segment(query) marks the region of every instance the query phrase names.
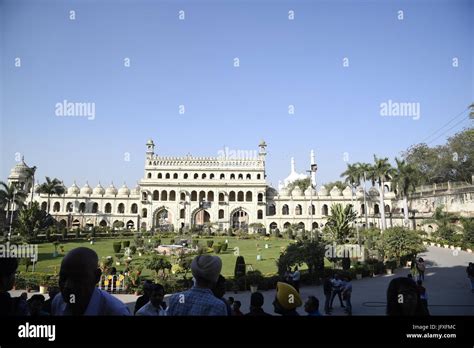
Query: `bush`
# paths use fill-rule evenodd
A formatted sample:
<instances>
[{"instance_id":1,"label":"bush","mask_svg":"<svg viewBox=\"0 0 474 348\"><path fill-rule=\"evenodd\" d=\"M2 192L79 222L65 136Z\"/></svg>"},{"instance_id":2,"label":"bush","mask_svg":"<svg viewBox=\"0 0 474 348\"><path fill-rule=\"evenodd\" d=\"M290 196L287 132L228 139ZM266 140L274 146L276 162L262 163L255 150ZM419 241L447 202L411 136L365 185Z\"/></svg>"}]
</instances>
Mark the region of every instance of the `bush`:
<instances>
[{"instance_id":1,"label":"bush","mask_svg":"<svg viewBox=\"0 0 474 348\"><path fill-rule=\"evenodd\" d=\"M392 270L396 269L398 265L397 266L397 261L393 260L390 260L385 262L385 267L386 269L390 269Z\"/></svg>"},{"instance_id":2,"label":"bush","mask_svg":"<svg viewBox=\"0 0 474 348\"><path fill-rule=\"evenodd\" d=\"M123 241L122 244L123 248L131 247L130 246L130 241Z\"/></svg>"},{"instance_id":3,"label":"bush","mask_svg":"<svg viewBox=\"0 0 474 348\"><path fill-rule=\"evenodd\" d=\"M254 270L256 271L249 271L246 276L246 279L247 285L258 286L263 283L264 278L262 274L259 270Z\"/></svg>"},{"instance_id":4,"label":"bush","mask_svg":"<svg viewBox=\"0 0 474 348\"><path fill-rule=\"evenodd\" d=\"M114 242L113 245L113 249L115 253L120 253L122 245L122 243L120 242Z\"/></svg>"},{"instance_id":5,"label":"bush","mask_svg":"<svg viewBox=\"0 0 474 348\"><path fill-rule=\"evenodd\" d=\"M170 240L170 244L175 244L175 239L173 238L171 239Z\"/></svg>"},{"instance_id":6,"label":"bush","mask_svg":"<svg viewBox=\"0 0 474 348\"><path fill-rule=\"evenodd\" d=\"M218 243L214 245L213 244L213 248L212 246L214 253L218 254L220 253L222 248L222 244Z\"/></svg>"},{"instance_id":7,"label":"bush","mask_svg":"<svg viewBox=\"0 0 474 348\"><path fill-rule=\"evenodd\" d=\"M130 249L131 256L132 255L136 254L137 250L137 247L136 246L131 246Z\"/></svg>"},{"instance_id":8,"label":"bush","mask_svg":"<svg viewBox=\"0 0 474 348\"><path fill-rule=\"evenodd\" d=\"M80 230L78 229L75 230L75 235L76 239L79 239L81 235L80 232Z\"/></svg>"},{"instance_id":9,"label":"bush","mask_svg":"<svg viewBox=\"0 0 474 348\"><path fill-rule=\"evenodd\" d=\"M228 248L228 243L224 243L220 246L222 246L221 248L221 252L226 252Z\"/></svg>"},{"instance_id":10,"label":"bush","mask_svg":"<svg viewBox=\"0 0 474 348\"><path fill-rule=\"evenodd\" d=\"M245 260L243 256L238 256L236 259L236 261L234 271L234 278L239 279L237 278L244 277L246 273L246 269Z\"/></svg>"},{"instance_id":11,"label":"bush","mask_svg":"<svg viewBox=\"0 0 474 348\"><path fill-rule=\"evenodd\" d=\"M193 239L192 242L192 247L195 248L199 245L199 241L195 239Z\"/></svg>"},{"instance_id":12,"label":"bush","mask_svg":"<svg viewBox=\"0 0 474 348\"><path fill-rule=\"evenodd\" d=\"M207 243L207 247L212 248L214 243L214 241L213 240L209 240L205 243Z\"/></svg>"}]
</instances>

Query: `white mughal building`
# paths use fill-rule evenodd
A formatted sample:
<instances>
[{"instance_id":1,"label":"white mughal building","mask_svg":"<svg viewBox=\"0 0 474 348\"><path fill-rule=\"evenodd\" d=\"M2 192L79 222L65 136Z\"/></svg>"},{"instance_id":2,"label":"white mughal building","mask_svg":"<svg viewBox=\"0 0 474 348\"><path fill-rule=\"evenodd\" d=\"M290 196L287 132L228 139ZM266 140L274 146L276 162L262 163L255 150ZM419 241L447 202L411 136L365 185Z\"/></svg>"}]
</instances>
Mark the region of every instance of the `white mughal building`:
<instances>
[{"instance_id":1,"label":"white mughal building","mask_svg":"<svg viewBox=\"0 0 474 348\"><path fill-rule=\"evenodd\" d=\"M262 141L254 157L237 159L225 157L163 157L155 154L155 143L150 139L146 145L144 176L132 190L125 185L117 189L113 184L105 188L99 183L94 189L87 184L80 188L75 183L61 196L52 196L50 214L62 225L67 228L99 226L121 226L134 230L141 229L152 230L163 229L176 231L180 228L199 227L211 222L215 228L223 229L234 228L248 229L250 224L262 224L268 232L277 227L282 231L294 223L307 230L323 228L333 203L352 204L359 217L358 222L361 226L365 225L365 210L367 209L369 226L380 226L380 210L385 208L387 227L403 224L402 203L391 189L390 183L386 183L384 207L380 206L378 189L371 187L364 196L364 188L358 188L354 194L349 186L342 191L337 188L317 187L315 171L311 176L312 187L303 192L297 185L290 193L287 186L298 179L305 179L308 175L296 173L294 160L292 158L290 175L279 185L278 191L267 184L265 168L266 144ZM408 200L412 228L422 228L421 219L431 216L437 206L444 205L447 210L469 216L474 210L474 185L453 185L448 183L443 185L422 187ZM47 210L47 196L36 194L27 172L28 167L22 160L11 171L8 181L18 183L39 203L42 209ZM313 150L308 167L316 165Z\"/></svg>"}]
</instances>

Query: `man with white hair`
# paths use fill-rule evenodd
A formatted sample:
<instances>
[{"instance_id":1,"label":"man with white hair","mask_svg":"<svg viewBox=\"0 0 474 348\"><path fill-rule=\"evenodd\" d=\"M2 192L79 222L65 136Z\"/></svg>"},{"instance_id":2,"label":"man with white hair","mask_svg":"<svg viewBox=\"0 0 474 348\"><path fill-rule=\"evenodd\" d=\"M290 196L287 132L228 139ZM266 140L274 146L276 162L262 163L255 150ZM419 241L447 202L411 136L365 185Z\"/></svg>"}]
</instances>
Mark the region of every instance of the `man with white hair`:
<instances>
[{"instance_id":1,"label":"man with white hair","mask_svg":"<svg viewBox=\"0 0 474 348\"><path fill-rule=\"evenodd\" d=\"M197 255L192 262L191 268L194 279L194 286L189 290L175 294L169 299L168 316L227 316L227 309L225 303L213 295L212 289L217 282L222 268L222 262L220 258L216 256L206 255Z\"/></svg>"}]
</instances>

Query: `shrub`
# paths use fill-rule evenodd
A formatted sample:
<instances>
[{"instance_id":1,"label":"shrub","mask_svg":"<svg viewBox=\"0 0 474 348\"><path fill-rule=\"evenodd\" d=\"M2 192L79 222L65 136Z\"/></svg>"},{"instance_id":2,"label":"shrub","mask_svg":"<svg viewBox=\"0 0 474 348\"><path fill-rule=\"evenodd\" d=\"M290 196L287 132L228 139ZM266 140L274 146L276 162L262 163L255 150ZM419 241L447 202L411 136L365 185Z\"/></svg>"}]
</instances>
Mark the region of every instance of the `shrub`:
<instances>
[{"instance_id":1,"label":"shrub","mask_svg":"<svg viewBox=\"0 0 474 348\"><path fill-rule=\"evenodd\" d=\"M222 244L218 243L214 245L213 244L213 249L214 253L218 254L220 253L222 248Z\"/></svg>"},{"instance_id":2,"label":"shrub","mask_svg":"<svg viewBox=\"0 0 474 348\"><path fill-rule=\"evenodd\" d=\"M223 243L221 246L221 252L226 252L228 248L228 243Z\"/></svg>"},{"instance_id":3,"label":"shrub","mask_svg":"<svg viewBox=\"0 0 474 348\"><path fill-rule=\"evenodd\" d=\"M249 285L256 286L261 286L259 285L263 283L264 278L262 274L259 270L254 270L256 271L251 271L247 272L246 279L247 284Z\"/></svg>"},{"instance_id":4,"label":"shrub","mask_svg":"<svg viewBox=\"0 0 474 348\"><path fill-rule=\"evenodd\" d=\"M234 271L234 278L238 279L239 278L245 276L246 272L246 269L245 260L243 256L238 256L236 259L236 261Z\"/></svg>"},{"instance_id":5,"label":"shrub","mask_svg":"<svg viewBox=\"0 0 474 348\"><path fill-rule=\"evenodd\" d=\"M80 231L81 230L77 229L75 231L75 236L78 240L80 237Z\"/></svg>"},{"instance_id":6,"label":"shrub","mask_svg":"<svg viewBox=\"0 0 474 348\"><path fill-rule=\"evenodd\" d=\"M385 267L386 269L390 269L393 270L397 268L397 261L395 260L390 260L385 262Z\"/></svg>"},{"instance_id":7,"label":"shrub","mask_svg":"<svg viewBox=\"0 0 474 348\"><path fill-rule=\"evenodd\" d=\"M122 245L122 243L120 242L114 242L113 245L113 249L115 253L120 253Z\"/></svg>"},{"instance_id":8,"label":"shrub","mask_svg":"<svg viewBox=\"0 0 474 348\"><path fill-rule=\"evenodd\" d=\"M123 241L122 244L123 248L131 247L130 246L130 241Z\"/></svg>"},{"instance_id":9,"label":"shrub","mask_svg":"<svg viewBox=\"0 0 474 348\"><path fill-rule=\"evenodd\" d=\"M170 240L170 244L175 244L175 239L173 238L171 239Z\"/></svg>"},{"instance_id":10,"label":"shrub","mask_svg":"<svg viewBox=\"0 0 474 348\"><path fill-rule=\"evenodd\" d=\"M131 256L132 255L136 254L137 250L137 247L136 246L131 246L130 249Z\"/></svg>"},{"instance_id":11,"label":"shrub","mask_svg":"<svg viewBox=\"0 0 474 348\"><path fill-rule=\"evenodd\" d=\"M208 247L211 248L213 247L214 241L213 240L209 240L206 242Z\"/></svg>"},{"instance_id":12,"label":"shrub","mask_svg":"<svg viewBox=\"0 0 474 348\"><path fill-rule=\"evenodd\" d=\"M193 240L192 241L192 247L195 248L199 245L199 241L195 239Z\"/></svg>"}]
</instances>

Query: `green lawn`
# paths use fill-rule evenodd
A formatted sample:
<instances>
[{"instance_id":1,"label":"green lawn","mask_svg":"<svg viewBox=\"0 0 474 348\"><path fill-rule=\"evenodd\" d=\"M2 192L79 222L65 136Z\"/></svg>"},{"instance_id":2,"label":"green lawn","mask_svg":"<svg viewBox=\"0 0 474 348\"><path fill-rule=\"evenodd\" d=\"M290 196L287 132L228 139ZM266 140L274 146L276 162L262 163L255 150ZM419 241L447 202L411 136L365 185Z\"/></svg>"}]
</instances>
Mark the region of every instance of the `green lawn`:
<instances>
[{"instance_id":1,"label":"green lawn","mask_svg":"<svg viewBox=\"0 0 474 348\"><path fill-rule=\"evenodd\" d=\"M229 249L224 253L219 254L223 263L222 275L227 276L233 276L235 264L236 255L234 255L234 248L238 248L239 254L244 257L247 264L251 264L254 270L259 270L264 274L274 274L277 272L276 261L280 253L280 248L284 247L290 243L290 240L278 239L262 240L246 239L240 240L233 237L213 237L214 243L223 242L227 239L229 242ZM59 271L60 263L64 254L62 253L57 257L53 257L54 247L52 243L39 244L39 260L36 266L35 271L47 273L55 273ZM99 257L114 256L112 242L120 240L131 240L131 245L134 244L132 240L124 238L125 239L98 239L93 246L88 241L80 242L69 242L63 243L65 253L77 247L82 246L89 247L93 249L98 253ZM167 244L171 240L168 238L162 238L162 244ZM131 256L135 260L145 259L137 255ZM212 239L200 239L200 244L205 245L206 241ZM143 274L148 276L151 272L144 269ZM261 254L262 260L257 261L257 254ZM124 266L115 266L118 270L122 270ZM261 250L257 252L257 244ZM268 249L265 248L265 244L269 245ZM20 270L25 271L23 265Z\"/></svg>"}]
</instances>

